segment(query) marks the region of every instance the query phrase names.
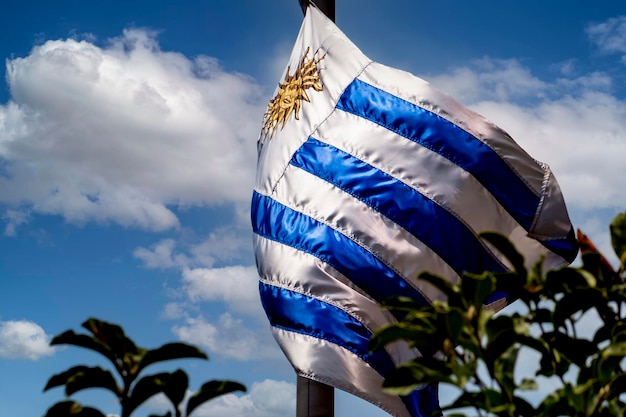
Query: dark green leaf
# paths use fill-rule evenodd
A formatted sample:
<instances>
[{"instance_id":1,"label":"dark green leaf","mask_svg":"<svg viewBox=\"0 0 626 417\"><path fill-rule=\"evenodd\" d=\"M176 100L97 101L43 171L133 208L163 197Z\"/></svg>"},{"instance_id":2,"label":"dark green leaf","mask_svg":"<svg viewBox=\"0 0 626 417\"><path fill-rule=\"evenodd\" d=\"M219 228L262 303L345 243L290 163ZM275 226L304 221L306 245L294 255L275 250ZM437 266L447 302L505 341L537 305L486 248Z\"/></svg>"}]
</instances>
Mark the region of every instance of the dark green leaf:
<instances>
[{"instance_id":1,"label":"dark green leaf","mask_svg":"<svg viewBox=\"0 0 626 417\"><path fill-rule=\"evenodd\" d=\"M483 232L478 235L484 240L485 240L498 250L511 264L514 270L521 276L526 276L527 272L524 263L524 259L511 242L506 237L499 233L493 232Z\"/></svg>"},{"instance_id":2,"label":"dark green leaf","mask_svg":"<svg viewBox=\"0 0 626 417\"><path fill-rule=\"evenodd\" d=\"M110 347L114 354L119 358L123 358L129 355L135 355L139 353L139 350L133 341L125 335L124 331L120 326L94 318L90 318L83 323L82 326L93 334L95 338L103 344Z\"/></svg>"},{"instance_id":3,"label":"dark green leaf","mask_svg":"<svg viewBox=\"0 0 626 417\"><path fill-rule=\"evenodd\" d=\"M158 373L160 374L149 375L145 376L137 381L126 404L124 404L125 414L130 415L134 410L151 397L163 391L166 382L170 375L170 373Z\"/></svg>"},{"instance_id":4,"label":"dark green leaf","mask_svg":"<svg viewBox=\"0 0 626 417\"><path fill-rule=\"evenodd\" d=\"M183 370L179 369L170 375L166 381L165 385L163 389L163 393L168 397L173 404L177 410L184 398L188 387L189 380L187 374Z\"/></svg>"},{"instance_id":5,"label":"dark green leaf","mask_svg":"<svg viewBox=\"0 0 626 417\"><path fill-rule=\"evenodd\" d=\"M453 305L457 305L459 297L459 289L453 285L450 281L437 275L432 274L428 272L425 272L420 274L418 278L427 282L431 284L440 291L446 296L448 300L448 304Z\"/></svg>"},{"instance_id":6,"label":"dark green leaf","mask_svg":"<svg viewBox=\"0 0 626 417\"><path fill-rule=\"evenodd\" d=\"M554 324L557 328L564 326L566 320L578 313L583 313L592 308L598 306L604 306L607 304L607 300L603 297L601 292L595 289L588 289L584 290L578 290L564 294L562 298L556 303L553 316Z\"/></svg>"},{"instance_id":7,"label":"dark green leaf","mask_svg":"<svg viewBox=\"0 0 626 417\"><path fill-rule=\"evenodd\" d=\"M50 343L52 345L59 345L66 344L81 347L95 351L101 354L111 361L116 366L116 360L114 355L109 346L103 344L97 340L87 335L81 334L77 334L71 330L67 331L54 337Z\"/></svg>"},{"instance_id":8,"label":"dark green leaf","mask_svg":"<svg viewBox=\"0 0 626 417\"><path fill-rule=\"evenodd\" d=\"M402 323L394 324L381 327L378 331L375 332L370 342L369 350L374 351L399 340L404 340L410 343L410 344L417 343L421 346L424 342L434 343L432 336L435 330L432 326L425 327L418 324L410 324L403 322ZM438 345L434 347L437 351L440 346Z\"/></svg>"},{"instance_id":9,"label":"dark green leaf","mask_svg":"<svg viewBox=\"0 0 626 417\"><path fill-rule=\"evenodd\" d=\"M105 417L105 415L98 410L90 407L83 407L80 403L72 401L62 401L54 405L49 409L47 411L44 417Z\"/></svg>"},{"instance_id":10,"label":"dark green leaf","mask_svg":"<svg viewBox=\"0 0 626 417\"><path fill-rule=\"evenodd\" d=\"M213 380L215 381L210 381L202 385L201 388L190 397L188 402L186 411L187 417L200 405L216 397L236 391L246 392L246 387L237 382L231 381L227 381Z\"/></svg>"},{"instance_id":11,"label":"dark green leaf","mask_svg":"<svg viewBox=\"0 0 626 417\"><path fill-rule=\"evenodd\" d=\"M45 392L49 389L59 386L65 385L70 378L76 374L85 370L86 369L90 369L86 366L76 366L58 374L53 375L48 381L43 391Z\"/></svg>"},{"instance_id":12,"label":"dark green leaf","mask_svg":"<svg viewBox=\"0 0 626 417\"><path fill-rule=\"evenodd\" d=\"M92 388L103 388L110 391L117 396L121 395L122 391L118 386L114 378L110 372L99 367L90 367L82 370L69 377L66 383L65 394L69 396L81 390Z\"/></svg>"},{"instance_id":13,"label":"dark green leaf","mask_svg":"<svg viewBox=\"0 0 626 417\"><path fill-rule=\"evenodd\" d=\"M160 347L146 352L138 366L138 372L150 365L154 363L176 359L191 358L208 359L208 356L201 350L196 347L184 343L177 342L166 344Z\"/></svg>"},{"instance_id":14,"label":"dark green leaf","mask_svg":"<svg viewBox=\"0 0 626 417\"><path fill-rule=\"evenodd\" d=\"M610 386L610 393L608 397L609 400L618 397L622 394L626 392L626 374L620 374L615 377Z\"/></svg>"},{"instance_id":15,"label":"dark green leaf","mask_svg":"<svg viewBox=\"0 0 626 417\"><path fill-rule=\"evenodd\" d=\"M452 309L445 314L445 319L447 334L450 340L456 345L463 329L464 321L464 316L462 312L458 309Z\"/></svg>"},{"instance_id":16,"label":"dark green leaf","mask_svg":"<svg viewBox=\"0 0 626 417\"><path fill-rule=\"evenodd\" d=\"M490 273L485 273L480 275L472 274L464 274L460 284L462 293L475 307L482 308L483 305L488 296L495 290L495 277Z\"/></svg>"}]
</instances>

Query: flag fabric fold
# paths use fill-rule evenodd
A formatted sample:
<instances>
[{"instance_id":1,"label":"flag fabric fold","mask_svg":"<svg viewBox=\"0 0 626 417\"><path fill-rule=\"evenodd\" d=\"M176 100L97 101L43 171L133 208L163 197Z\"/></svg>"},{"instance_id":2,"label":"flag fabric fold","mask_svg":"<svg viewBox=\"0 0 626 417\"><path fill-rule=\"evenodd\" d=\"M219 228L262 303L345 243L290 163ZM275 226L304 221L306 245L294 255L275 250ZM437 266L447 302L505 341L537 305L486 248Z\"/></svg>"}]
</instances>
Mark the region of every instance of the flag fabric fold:
<instances>
[{"instance_id":1,"label":"flag fabric fold","mask_svg":"<svg viewBox=\"0 0 626 417\"><path fill-rule=\"evenodd\" d=\"M382 392L383 377L399 364L420 354L399 343L377 352L370 352L367 345L373 332L396 319L378 305L386 299L402 294L426 305L443 296L417 276L427 270L455 283L463 272L503 271L509 268L506 260L477 237L481 231L496 231L508 237L531 265L544 256L547 269L571 263L578 251L561 191L548 166L533 159L504 131L415 76L371 61L318 9L310 5L275 97L269 102L258 144L257 180L252 199L251 215L261 299L277 342L299 375L331 385L366 399L397 417L429 416L438 409L437 386L428 385L403 398ZM506 306L506 295L495 294L488 300L493 310Z\"/></svg>"}]
</instances>

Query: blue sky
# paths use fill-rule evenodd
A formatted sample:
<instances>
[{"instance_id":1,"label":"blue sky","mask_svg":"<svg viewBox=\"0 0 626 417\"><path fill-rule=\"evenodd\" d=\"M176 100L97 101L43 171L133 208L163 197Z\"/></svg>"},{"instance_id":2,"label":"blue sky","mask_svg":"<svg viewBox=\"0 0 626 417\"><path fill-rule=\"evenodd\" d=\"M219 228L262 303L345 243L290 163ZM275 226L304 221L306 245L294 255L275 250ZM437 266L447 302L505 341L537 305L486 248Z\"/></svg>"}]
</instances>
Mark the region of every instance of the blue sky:
<instances>
[{"instance_id":1,"label":"blue sky","mask_svg":"<svg viewBox=\"0 0 626 417\"><path fill-rule=\"evenodd\" d=\"M170 364L190 369L192 389L212 378L239 379L249 387L247 395L223 399L198 412L197 416L274 417L295 414L295 375L272 340L258 300L248 212L255 165L256 141L266 103L271 98L303 17L297 0L251 1L216 0L215 1L12 2L0 14L0 58L6 59L6 77L0 85L0 416L42 415L49 405L62 398L60 390L40 393L49 376L77 363L99 363L96 356L78 349L48 349L46 340L92 316L122 324L141 346L154 347L171 340L185 340L203 347L211 357L211 362L192 361ZM371 59L418 74L501 126L536 158L549 164L560 182L575 226L589 233L602 249L609 250L607 223L626 206L622 175L626 144L626 6L613 0L508 2L337 0L337 24ZM343 417L387 415L362 401L338 392L336 414ZM95 390L76 397L116 414L112 397ZM156 398L138 412L138 417L158 410L162 403Z\"/></svg>"}]
</instances>

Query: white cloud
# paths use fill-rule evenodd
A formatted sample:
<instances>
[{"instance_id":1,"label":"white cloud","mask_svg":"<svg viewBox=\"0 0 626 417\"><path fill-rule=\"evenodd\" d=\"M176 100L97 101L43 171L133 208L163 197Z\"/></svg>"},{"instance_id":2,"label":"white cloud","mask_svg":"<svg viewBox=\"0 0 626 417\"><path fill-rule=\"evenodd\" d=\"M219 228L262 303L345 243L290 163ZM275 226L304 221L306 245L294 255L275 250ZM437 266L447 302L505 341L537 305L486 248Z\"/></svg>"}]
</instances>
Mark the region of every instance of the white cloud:
<instances>
[{"instance_id":1,"label":"white cloud","mask_svg":"<svg viewBox=\"0 0 626 417\"><path fill-rule=\"evenodd\" d=\"M205 320L202 316L185 318L184 325L173 326L172 332L183 341L203 347L211 353L216 353L224 357L243 361L250 360L263 360L281 358L281 354L269 331L269 323L265 326L258 326L254 329L247 328L241 319L237 319L227 312L219 317L218 323L214 325Z\"/></svg>"},{"instance_id":2,"label":"white cloud","mask_svg":"<svg viewBox=\"0 0 626 417\"><path fill-rule=\"evenodd\" d=\"M557 80L553 83L533 82L534 76L520 65L506 64L504 72L509 74L504 78L502 69L497 60L490 72L485 65L474 68L467 68L442 77L433 77L431 81L445 90L459 92L465 99L465 103L510 133L515 140L534 157L549 164L557 177L569 205L584 211L601 208L613 208L622 209L626 204L622 178L615 174L623 171L623 162L626 157L626 102L610 94L611 79L605 74L594 73L575 78ZM492 92L492 86L503 83L496 94ZM534 94L520 94L525 89Z\"/></svg>"},{"instance_id":3,"label":"white cloud","mask_svg":"<svg viewBox=\"0 0 626 417\"><path fill-rule=\"evenodd\" d=\"M296 385L288 382L268 379L260 382L254 382L246 394L226 394L213 399L198 407L193 413L193 417L220 417L224 416L235 417L279 417L295 415L296 405ZM172 410L171 402L161 393L150 398L142 407L155 412L162 413ZM184 411L189 398L194 392L188 390L180 408Z\"/></svg>"},{"instance_id":4,"label":"white cloud","mask_svg":"<svg viewBox=\"0 0 626 417\"><path fill-rule=\"evenodd\" d=\"M219 228L210 233L205 239L195 242L188 242L183 239L181 244L171 239L162 239L150 248L139 247L134 250L133 255L142 261L146 268L177 268L184 269L198 267L212 267L217 261L230 262L243 259L251 254L252 242L250 236L250 227L247 223L245 227L225 227ZM181 248L177 248L180 244Z\"/></svg>"},{"instance_id":5,"label":"white cloud","mask_svg":"<svg viewBox=\"0 0 626 417\"><path fill-rule=\"evenodd\" d=\"M601 23L587 25L586 32L592 42L602 51L609 53L615 53L626 54L626 21L626 16L618 16L620 17L611 18ZM626 64L626 55L623 55L622 59Z\"/></svg>"},{"instance_id":6,"label":"white cloud","mask_svg":"<svg viewBox=\"0 0 626 417\"><path fill-rule=\"evenodd\" d=\"M194 413L198 417L220 417L224 416L235 417L282 417L295 415L296 407L296 385L283 381L267 380L260 382L255 382L250 389L248 394L241 396L237 396L233 394L228 394L217 398L208 402L197 409Z\"/></svg>"},{"instance_id":7,"label":"white cloud","mask_svg":"<svg viewBox=\"0 0 626 417\"><path fill-rule=\"evenodd\" d=\"M34 213L58 214L71 222L105 221L152 230L162 230L178 226L178 218L168 207L224 203L241 203L248 200L254 177L255 143L264 106L260 104L260 89L249 77L223 71L214 59L202 55L192 60L180 54L160 50L154 34L144 30L128 30L104 47L73 39L50 41L34 48L28 57L7 60L7 78L12 98L6 105L0 107L0 160L3 166L0 182L3 191L0 201L15 208L28 208Z\"/></svg>"},{"instance_id":8,"label":"white cloud","mask_svg":"<svg viewBox=\"0 0 626 417\"><path fill-rule=\"evenodd\" d=\"M148 249L141 247L135 249L133 255L137 258L143 261L145 267L150 268L163 268L184 267L189 264L190 260L183 253L173 253L176 243L173 239L163 239L154 245L152 249Z\"/></svg>"},{"instance_id":9,"label":"white cloud","mask_svg":"<svg viewBox=\"0 0 626 417\"><path fill-rule=\"evenodd\" d=\"M512 99L522 99L543 95L547 87L546 83L542 81L533 75L517 61L512 59L506 60L484 58L473 62L473 67L460 67L453 70L450 74L446 74L428 77L429 81L461 102L466 103L471 103L478 97L500 101Z\"/></svg>"},{"instance_id":10,"label":"white cloud","mask_svg":"<svg viewBox=\"0 0 626 417\"><path fill-rule=\"evenodd\" d=\"M16 236L16 231L18 226L27 222L30 216L28 211L17 210L7 209L2 217L2 218L6 223L4 235L9 236Z\"/></svg>"},{"instance_id":11,"label":"white cloud","mask_svg":"<svg viewBox=\"0 0 626 417\"><path fill-rule=\"evenodd\" d=\"M50 336L46 334L42 327L32 321L22 320L16 321L0 321L0 358L11 359L22 359L37 360L45 356L51 356L54 352L54 348L49 345Z\"/></svg>"},{"instance_id":12,"label":"white cloud","mask_svg":"<svg viewBox=\"0 0 626 417\"><path fill-rule=\"evenodd\" d=\"M191 301L222 301L227 303L232 311L248 314L254 316L263 315L258 293L258 274L256 268L252 266L229 266L229 267L209 269L205 268L183 270L183 289Z\"/></svg>"}]
</instances>

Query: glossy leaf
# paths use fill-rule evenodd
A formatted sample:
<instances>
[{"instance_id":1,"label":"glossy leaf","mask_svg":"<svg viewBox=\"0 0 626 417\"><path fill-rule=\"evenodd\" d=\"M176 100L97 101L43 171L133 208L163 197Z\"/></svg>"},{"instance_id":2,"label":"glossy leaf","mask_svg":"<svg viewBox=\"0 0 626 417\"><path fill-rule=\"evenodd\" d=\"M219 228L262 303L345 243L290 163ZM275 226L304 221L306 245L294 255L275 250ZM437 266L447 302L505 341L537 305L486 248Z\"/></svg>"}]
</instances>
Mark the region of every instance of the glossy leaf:
<instances>
[{"instance_id":1,"label":"glossy leaf","mask_svg":"<svg viewBox=\"0 0 626 417\"><path fill-rule=\"evenodd\" d=\"M53 375L48 381L43 391L47 391L47 390L58 386L62 386L66 384L69 379L76 374L81 372L85 370L90 368L86 366L76 366L58 374Z\"/></svg>"},{"instance_id":2,"label":"glossy leaf","mask_svg":"<svg viewBox=\"0 0 626 417\"><path fill-rule=\"evenodd\" d=\"M486 273L481 275L469 274L464 275L461 281L461 290L464 295L474 306L479 307L483 306L488 296L495 291L495 279L491 273Z\"/></svg>"},{"instance_id":3,"label":"glossy leaf","mask_svg":"<svg viewBox=\"0 0 626 417\"><path fill-rule=\"evenodd\" d=\"M493 232L482 232L479 236L484 240L491 244L496 249L510 262L514 269L519 275L523 276L527 275L523 257L509 240L501 234Z\"/></svg>"},{"instance_id":4,"label":"glossy leaf","mask_svg":"<svg viewBox=\"0 0 626 417\"><path fill-rule=\"evenodd\" d=\"M139 352L138 348L132 340L126 336L124 330L120 326L94 318L90 318L81 325L93 334L95 338L103 344L110 347L115 356L122 359L128 354L138 354Z\"/></svg>"},{"instance_id":5,"label":"glossy leaf","mask_svg":"<svg viewBox=\"0 0 626 417\"><path fill-rule=\"evenodd\" d=\"M167 379L163 388L163 392L170 400L177 410L179 406L183 400L188 389L189 379L186 373L183 370L179 369L169 375Z\"/></svg>"},{"instance_id":6,"label":"glossy leaf","mask_svg":"<svg viewBox=\"0 0 626 417\"><path fill-rule=\"evenodd\" d=\"M116 381L110 372L99 367L90 367L76 373L67 380L65 392L67 396L69 396L81 390L92 388L103 388L111 391L114 395L118 396L122 394L122 390L117 385Z\"/></svg>"},{"instance_id":7,"label":"glossy leaf","mask_svg":"<svg viewBox=\"0 0 626 417\"><path fill-rule=\"evenodd\" d=\"M158 373L160 374L148 375L138 380L132 391L128 400L124 405L124 410L126 415L130 415L133 411L151 397L161 392L162 392L170 373Z\"/></svg>"},{"instance_id":8,"label":"glossy leaf","mask_svg":"<svg viewBox=\"0 0 626 417\"><path fill-rule=\"evenodd\" d=\"M214 380L203 384L201 388L190 397L188 402L186 411L187 417L199 406L205 402L222 395L238 391L242 392L246 392L246 388L242 384L232 381L222 381Z\"/></svg>"},{"instance_id":9,"label":"glossy leaf","mask_svg":"<svg viewBox=\"0 0 626 417\"><path fill-rule=\"evenodd\" d=\"M112 351L109 346L103 344L99 341L87 335L82 334L78 334L71 330L69 330L59 335L56 336L51 340L50 345L61 345L66 344L81 347L95 351L103 355L113 363L116 364L116 359Z\"/></svg>"},{"instance_id":10,"label":"glossy leaf","mask_svg":"<svg viewBox=\"0 0 626 417\"><path fill-rule=\"evenodd\" d=\"M116 396L121 395L121 390L118 386L114 378L110 372L99 367L76 366L71 368L64 372L52 376L45 387L44 391L57 386L65 385L65 394L69 396L80 390L92 388L102 388L110 390Z\"/></svg>"},{"instance_id":11,"label":"glossy leaf","mask_svg":"<svg viewBox=\"0 0 626 417\"><path fill-rule=\"evenodd\" d=\"M47 411L44 417L107 417L98 410L90 407L83 407L80 403L73 401L62 401L54 405L49 409Z\"/></svg>"},{"instance_id":12,"label":"glossy leaf","mask_svg":"<svg viewBox=\"0 0 626 417\"><path fill-rule=\"evenodd\" d=\"M160 347L146 352L138 366L138 372L150 365L154 363L178 359L188 358L209 359L207 355L201 350L196 347L180 342L166 344Z\"/></svg>"}]
</instances>

